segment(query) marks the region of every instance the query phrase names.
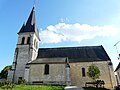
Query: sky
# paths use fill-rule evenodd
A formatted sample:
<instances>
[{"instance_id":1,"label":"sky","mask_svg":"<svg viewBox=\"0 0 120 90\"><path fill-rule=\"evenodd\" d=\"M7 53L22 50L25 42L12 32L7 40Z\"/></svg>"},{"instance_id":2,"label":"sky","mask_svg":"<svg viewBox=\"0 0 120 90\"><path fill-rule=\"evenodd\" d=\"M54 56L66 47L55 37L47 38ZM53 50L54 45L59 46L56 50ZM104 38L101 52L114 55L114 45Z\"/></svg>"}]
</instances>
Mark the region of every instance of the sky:
<instances>
[{"instance_id":1,"label":"sky","mask_svg":"<svg viewBox=\"0 0 120 90\"><path fill-rule=\"evenodd\" d=\"M120 39L120 4L119 6L120 0L36 0L35 3L35 7L37 26L38 27L41 41L39 45L40 48L53 47L64 47L85 46L96 46L103 45L104 48L111 59L113 63L114 69L115 69L119 62L118 58L118 54L120 51L120 43L117 43ZM16 47L18 36L18 32L23 24L24 23L26 22L34 4L34 0L0 0L0 71L7 65L11 65L13 61L14 56L14 52ZM116 44L118 45L114 46Z\"/></svg>"}]
</instances>

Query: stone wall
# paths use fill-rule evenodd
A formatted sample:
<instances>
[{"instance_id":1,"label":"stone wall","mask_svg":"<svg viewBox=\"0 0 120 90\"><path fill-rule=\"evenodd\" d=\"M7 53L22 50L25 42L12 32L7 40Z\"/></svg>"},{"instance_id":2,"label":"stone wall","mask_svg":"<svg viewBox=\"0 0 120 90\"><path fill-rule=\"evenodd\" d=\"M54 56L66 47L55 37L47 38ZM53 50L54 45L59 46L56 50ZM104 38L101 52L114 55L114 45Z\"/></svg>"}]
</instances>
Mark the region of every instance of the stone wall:
<instances>
[{"instance_id":1,"label":"stone wall","mask_svg":"<svg viewBox=\"0 0 120 90\"><path fill-rule=\"evenodd\" d=\"M65 64L49 64L49 74L47 75L44 74L45 64L32 64L30 67L30 78L29 79L30 83L34 83L37 82L35 83L39 82L38 83L53 84L65 84L66 78L66 74L65 69L66 71L65 66Z\"/></svg>"},{"instance_id":2,"label":"stone wall","mask_svg":"<svg viewBox=\"0 0 120 90\"><path fill-rule=\"evenodd\" d=\"M118 85L120 85L120 68L116 71L117 75Z\"/></svg>"},{"instance_id":3,"label":"stone wall","mask_svg":"<svg viewBox=\"0 0 120 90\"><path fill-rule=\"evenodd\" d=\"M29 46L25 45L26 46L22 45L21 48L19 45L19 50L17 59L17 63L15 71L15 76L14 74L15 78L14 76L14 82L17 83L18 83L18 78L21 77L22 77L23 80L24 77L25 67L27 63L29 60L28 56L29 57L28 53L29 49Z\"/></svg>"},{"instance_id":4,"label":"stone wall","mask_svg":"<svg viewBox=\"0 0 120 90\"><path fill-rule=\"evenodd\" d=\"M13 74L14 78L14 82L17 83L18 83L18 79L20 78L23 79L27 77L24 77L26 64L30 61L35 60L37 56L38 52L38 47L39 41L35 33L33 32L29 32L31 33L20 33L18 37L17 47L16 47L18 51L18 52L17 54L15 50L14 61L12 62L14 62L12 66L12 69L16 70L15 71L14 76ZM25 38L24 43L24 44L21 43L22 41L23 36ZM27 42L29 36L30 37L30 41L28 44ZM15 64L16 62L16 66L15 68Z\"/></svg>"},{"instance_id":5,"label":"stone wall","mask_svg":"<svg viewBox=\"0 0 120 90\"><path fill-rule=\"evenodd\" d=\"M71 76L71 84L74 85L80 86L84 87L86 82L89 82L94 81L92 79L87 76L88 67L92 64L94 64L100 69L101 75L99 79L102 80L106 81L105 82L105 87L108 88L113 88L116 84L115 78L114 74L113 67L112 65L108 65L109 61L98 61L100 62L96 61L98 62L84 62L74 63L70 63L70 68L71 66L70 70ZM82 75L82 68L85 68L85 74L86 74L84 78Z\"/></svg>"}]
</instances>

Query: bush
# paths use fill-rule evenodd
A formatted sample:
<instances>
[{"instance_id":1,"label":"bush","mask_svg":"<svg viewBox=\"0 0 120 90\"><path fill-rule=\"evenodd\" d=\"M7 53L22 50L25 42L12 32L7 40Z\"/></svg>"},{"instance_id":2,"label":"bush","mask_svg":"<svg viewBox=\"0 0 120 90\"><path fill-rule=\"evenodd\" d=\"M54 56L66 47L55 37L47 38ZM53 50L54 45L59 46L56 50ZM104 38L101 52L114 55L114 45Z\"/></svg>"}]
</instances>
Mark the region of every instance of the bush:
<instances>
[{"instance_id":1,"label":"bush","mask_svg":"<svg viewBox=\"0 0 120 90\"><path fill-rule=\"evenodd\" d=\"M90 65L92 66L89 66L87 74L88 76L89 77L94 80L99 79L100 75L100 71L98 67L94 64Z\"/></svg>"},{"instance_id":2,"label":"bush","mask_svg":"<svg viewBox=\"0 0 120 90\"><path fill-rule=\"evenodd\" d=\"M24 79L19 79L18 82L18 84L26 84L26 80Z\"/></svg>"},{"instance_id":3,"label":"bush","mask_svg":"<svg viewBox=\"0 0 120 90\"><path fill-rule=\"evenodd\" d=\"M7 79L8 72L11 68L11 64L10 66L6 66L1 72L1 78Z\"/></svg>"},{"instance_id":4,"label":"bush","mask_svg":"<svg viewBox=\"0 0 120 90\"><path fill-rule=\"evenodd\" d=\"M102 80L97 80L96 83L96 87L104 87L105 82Z\"/></svg>"},{"instance_id":5,"label":"bush","mask_svg":"<svg viewBox=\"0 0 120 90\"><path fill-rule=\"evenodd\" d=\"M8 89L12 90L13 89L15 85L11 82L7 81L3 81L5 82L0 82L0 87L3 89L7 89L8 90Z\"/></svg>"}]
</instances>

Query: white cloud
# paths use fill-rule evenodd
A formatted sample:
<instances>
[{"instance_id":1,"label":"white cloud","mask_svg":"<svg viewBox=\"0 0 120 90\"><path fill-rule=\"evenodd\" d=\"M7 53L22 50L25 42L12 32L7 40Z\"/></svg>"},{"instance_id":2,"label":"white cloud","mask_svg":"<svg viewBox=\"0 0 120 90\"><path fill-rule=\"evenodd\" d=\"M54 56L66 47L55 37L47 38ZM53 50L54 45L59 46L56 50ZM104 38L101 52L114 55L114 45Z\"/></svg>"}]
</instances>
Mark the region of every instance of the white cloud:
<instances>
[{"instance_id":1,"label":"white cloud","mask_svg":"<svg viewBox=\"0 0 120 90\"><path fill-rule=\"evenodd\" d=\"M112 25L97 26L93 26L86 24L82 24L82 25L78 23L73 24L59 23L55 25L52 25L48 26L45 30L41 30L40 32L40 36L42 43L58 43L64 41L70 41L81 42L83 40L88 39L92 39L98 36L103 37L107 37L114 36L118 33L119 29L116 27Z\"/></svg>"}]
</instances>

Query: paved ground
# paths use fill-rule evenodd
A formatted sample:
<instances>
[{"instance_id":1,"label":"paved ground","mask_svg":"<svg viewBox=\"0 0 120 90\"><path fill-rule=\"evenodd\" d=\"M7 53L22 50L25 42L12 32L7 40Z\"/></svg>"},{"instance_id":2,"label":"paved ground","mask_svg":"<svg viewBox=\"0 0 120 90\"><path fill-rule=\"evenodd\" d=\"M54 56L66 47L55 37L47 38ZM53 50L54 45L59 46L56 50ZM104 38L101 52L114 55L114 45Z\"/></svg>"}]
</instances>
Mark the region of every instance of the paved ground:
<instances>
[{"instance_id":1,"label":"paved ground","mask_svg":"<svg viewBox=\"0 0 120 90\"><path fill-rule=\"evenodd\" d=\"M67 86L66 85L65 90L86 90L82 88L83 87L71 86Z\"/></svg>"}]
</instances>

